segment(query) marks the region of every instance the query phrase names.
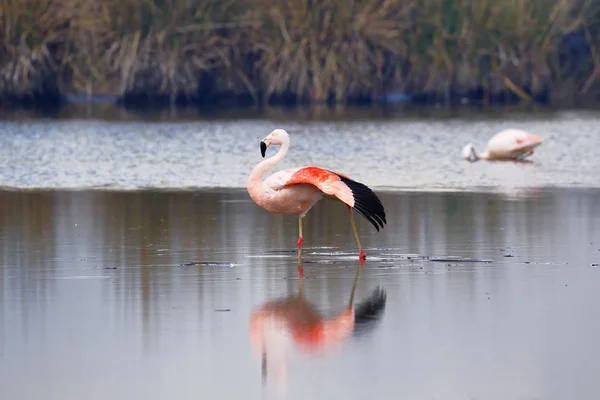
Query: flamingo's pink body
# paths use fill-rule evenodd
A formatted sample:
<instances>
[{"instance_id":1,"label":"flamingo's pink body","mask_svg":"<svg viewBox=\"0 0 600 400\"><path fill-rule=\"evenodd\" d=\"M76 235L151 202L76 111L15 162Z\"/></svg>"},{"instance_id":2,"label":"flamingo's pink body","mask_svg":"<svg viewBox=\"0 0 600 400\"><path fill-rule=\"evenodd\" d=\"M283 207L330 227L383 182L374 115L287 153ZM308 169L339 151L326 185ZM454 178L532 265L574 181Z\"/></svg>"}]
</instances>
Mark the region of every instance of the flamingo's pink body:
<instances>
[{"instance_id":1,"label":"flamingo's pink body","mask_svg":"<svg viewBox=\"0 0 600 400\"><path fill-rule=\"evenodd\" d=\"M483 153L479 153L475 150L474 146L470 143L465 146L463 150L463 157L472 162L479 159L490 160L522 160L534 154L534 148L542 144L543 139L536 135L520 129L507 129L497 133L489 141L486 149Z\"/></svg>"},{"instance_id":2,"label":"flamingo's pink body","mask_svg":"<svg viewBox=\"0 0 600 400\"><path fill-rule=\"evenodd\" d=\"M250 326L250 334L254 346L262 353L266 339L270 338L279 343L287 342L284 338L290 339L286 346L296 347L313 352L320 352L335 346L350 336L354 329L354 309L349 307L336 317L328 319L321 317L315 307L305 301L303 297L299 296L272 301L266 304L252 314Z\"/></svg>"},{"instance_id":3,"label":"flamingo's pink body","mask_svg":"<svg viewBox=\"0 0 600 400\"><path fill-rule=\"evenodd\" d=\"M327 194L337 197L351 207L355 206L351 190L342 182L337 174L315 167L305 167L288 169L274 173L262 182L253 181L248 187L249 194L258 205L271 212L300 216L304 216L312 206ZM252 172L256 173L257 169Z\"/></svg>"},{"instance_id":4,"label":"flamingo's pink body","mask_svg":"<svg viewBox=\"0 0 600 400\"><path fill-rule=\"evenodd\" d=\"M261 152L264 158L267 147L271 145L281 145L280 149L276 155L261 162L254 168L249 177L247 188L250 196L257 205L271 212L299 216L299 237L298 241L299 257L303 241L302 228L302 219L314 204L325 196L334 198L346 204L350 209L350 216L356 239L360 252L360 259L364 260L365 256L359 241L351 209L355 209L375 226L378 231L386 222L385 211L378 197L366 186L350 179L344 175L313 166L283 170L273 174L263 181L262 176L270 169L285 157L289 149L290 140L287 131L280 129L276 129L261 141Z\"/></svg>"},{"instance_id":5,"label":"flamingo's pink body","mask_svg":"<svg viewBox=\"0 0 600 400\"><path fill-rule=\"evenodd\" d=\"M280 299L269 302L253 312L250 322L250 338L254 350L263 356L263 379L266 379L268 364L275 373L275 379L286 381L287 361L288 356L297 351L308 354L315 355L326 353L338 346L352 335L355 325L354 307L348 307L337 316L329 319L323 318L315 307L300 296Z\"/></svg>"}]
</instances>

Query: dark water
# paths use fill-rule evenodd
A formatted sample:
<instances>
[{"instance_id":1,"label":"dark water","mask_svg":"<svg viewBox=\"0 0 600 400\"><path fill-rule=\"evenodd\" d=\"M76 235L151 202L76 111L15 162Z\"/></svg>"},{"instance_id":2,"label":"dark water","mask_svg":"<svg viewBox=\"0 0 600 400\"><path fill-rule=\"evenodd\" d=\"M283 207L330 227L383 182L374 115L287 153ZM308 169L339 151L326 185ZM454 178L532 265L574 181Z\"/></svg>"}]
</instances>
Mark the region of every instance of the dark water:
<instances>
[{"instance_id":1,"label":"dark water","mask_svg":"<svg viewBox=\"0 0 600 400\"><path fill-rule=\"evenodd\" d=\"M367 399L590 399L600 397L600 266L600 223L600 191L571 189L536 192L516 200L496 194L470 193L382 193L389 218L387 227L379 234L362 219L356 220L369 258L358 279L355 303L360 303L379 286L388 294L382 318L361 335L350 337L337 347L319 354L297 351L289 356L287 381L261 383L261 358L251 347L249 328L251 312L270 300L298 293L296 253L280 251L295 249L297 227L295 218L269 214L251 203L245 191L112 193L108 192L1 192L0 199L0 399L208 399L212 398ZM303 298L328 317L341 313L348 303L358 264L346 208L335 203L322 202L310 211L305 227Z\"/></svg>"}]
</instances>

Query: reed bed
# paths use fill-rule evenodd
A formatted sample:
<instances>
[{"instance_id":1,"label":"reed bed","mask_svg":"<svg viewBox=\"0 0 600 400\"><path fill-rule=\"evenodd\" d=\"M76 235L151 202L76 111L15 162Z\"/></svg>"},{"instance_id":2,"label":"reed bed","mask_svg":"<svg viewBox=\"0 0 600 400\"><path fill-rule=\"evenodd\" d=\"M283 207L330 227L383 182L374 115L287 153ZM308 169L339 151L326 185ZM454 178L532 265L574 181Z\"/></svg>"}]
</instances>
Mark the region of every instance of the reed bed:
<instances>
[{"instance_id":1,"label":"reed bed","mask_svg":"<svg viewBox=\"0 0 600 400\"><path fill-rule=\"evenodd\" d=\"M167 104L237 102L268 103L327 102L370 102L392 93L407 93L417 100L451 101L463 97L487 101L514 99L547 101L552 93L570 92L574 99L597 99L600 94L600 0L169 0L0 0L0 103L55 99L67 93L117 95L126 103L142 104L156 102Z\"/></svg>"},{"instance_id":2,"label":"reed bed","mask_svg":"<svg viewBox=\"0 0 600 400\"><path fill-rule=\"evenodd\" d=\"M63 80L58 76L63 70L62 60L69 38L69 29L71 13L70 8L66 8L63 0L0 0L0 103L15 100L20 102L29 101L35 101L41 98L56 98L61 91L60 84Z\"/></svg>"}]
</instances>

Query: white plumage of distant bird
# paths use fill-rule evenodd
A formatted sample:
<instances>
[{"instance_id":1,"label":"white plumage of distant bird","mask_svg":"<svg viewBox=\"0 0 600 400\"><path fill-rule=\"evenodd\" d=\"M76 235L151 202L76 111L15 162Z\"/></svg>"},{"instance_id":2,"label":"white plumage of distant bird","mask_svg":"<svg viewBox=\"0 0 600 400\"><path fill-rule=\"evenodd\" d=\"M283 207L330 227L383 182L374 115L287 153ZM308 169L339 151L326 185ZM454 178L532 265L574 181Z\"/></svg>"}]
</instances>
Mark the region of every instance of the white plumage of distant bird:
<instances>
[{"instance_id":1,"label":"white plumage of distant bird","mask_svg":"<svg viewBox=\"0 0 600 400\"><path fill-rule=\"evenodd\" d=\"M543 143L543 139L537 135L531 133L524 130L516 129L507 129L499 132L490 139L484 152L479 154L472 143L468 143L463 149L463 157L468 161L473 162L480 159L487 160L516 160L520 161L534 154L534 149Z\"/></svg>"}]
</instances>

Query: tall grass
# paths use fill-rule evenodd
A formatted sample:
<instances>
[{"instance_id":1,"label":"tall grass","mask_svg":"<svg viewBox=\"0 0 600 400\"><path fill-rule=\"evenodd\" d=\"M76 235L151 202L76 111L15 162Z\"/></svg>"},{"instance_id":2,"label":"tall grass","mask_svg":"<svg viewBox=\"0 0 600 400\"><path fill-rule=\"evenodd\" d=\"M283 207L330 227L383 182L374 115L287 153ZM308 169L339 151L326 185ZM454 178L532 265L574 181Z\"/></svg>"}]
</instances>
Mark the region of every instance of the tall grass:
<instances>
[{"instance_id":1,"label":"tall grass","mask_svg":"<svg viewBox=\"0 0 600 400\"><path fill-rule=\"evenodd\" d=\"M78 35L77 50L74 55L78 60L73 64L74 90L87 90L149 96L168 96L171 102L178 96L195 97L200 89L199 84L202 74L212 74L217 70L227 78L227 68L231 62L231 43L218 27L236 16L236 2L229 0L102 0L96 2L89 0L88 11L79 19L80 31Z\"/></svg>"},{"instance_id":2,"label":"tall grass","mask_svg":"<svg viewBox=\"0 0 600 400\"><path fill-rule=\"evenodd\" d=\"M263 22L255 28L260 32L254 46L259 56L255 66L260 72L257 84L264 90L265 97L289 95L307 100L324 101L331 99L338 101L359 97L371 97L382 90L386 81L390 81L399 71L398 57L407 56L407 50L402 33L408 28L409 14L417 1L379 0L291 0L287 1L269 0L258 0L251 19Z\"/></svg>"},{"instance_id":3,"label":"tall grass","mask_svg":"<svg viewBox=\"0 0 600 400\"><path fill-rule=\"evenodd\" d=\"M0 101L11 99L26 100L46 96L56 96L59 92L61 79L57 76L63 70L62 59L71 38L69 33L70 19L74 8L66 7L64 0L1 0L0 5ZM76 6L77 0L73 0L72 4Z\"/></svg>"},{"instance_id":4,"label":"tall grass","mask_svg":"<svg viewBox=\"0 0 600 400\"><path fill-rule=\"evenodd\" d=\"M33 97L50 93L114 94L136 100L160 100L167 103L242 97L256 102L337 101L374 100L387 93L406 92L418 97L442 99L466 96L492 100L509 95L525 99L538 98L568 83L580 97L600 95L600 0L174 0L0 0L0 99Z\"/></svg>"}]
</instances>

